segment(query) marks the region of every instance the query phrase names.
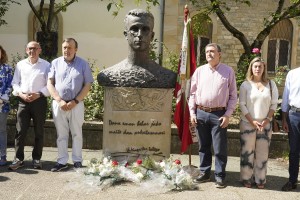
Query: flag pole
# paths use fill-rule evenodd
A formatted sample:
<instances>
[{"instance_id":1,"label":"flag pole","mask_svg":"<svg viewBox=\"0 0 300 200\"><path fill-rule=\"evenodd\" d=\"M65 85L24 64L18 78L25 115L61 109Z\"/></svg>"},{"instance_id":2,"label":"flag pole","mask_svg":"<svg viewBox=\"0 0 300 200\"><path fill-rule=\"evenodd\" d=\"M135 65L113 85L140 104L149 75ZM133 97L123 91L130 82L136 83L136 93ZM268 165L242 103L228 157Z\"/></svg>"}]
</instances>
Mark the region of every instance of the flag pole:
<instances>
[{"instance_id":1,"label":"flag pole","mask_svg":"<svg viewBox=\"0 0 300 200\"><path fill-rule=\"evenodd\" d=\"M192 167L191 162L192 146L193 145L189 145L189 166ZM194 166L193 165L193 167L194 167Z\"/></svg>"},{"instance_id":2,"label":"flag pole","mask_svg":"<svg viewBox=\"0 0 300 200\"><path fill-rule=\"evenodd\" d=\"M185 5L184 10L184 16L185 30L183 35L183 44L186 44L187 46L183 45L182 48L183 49L190 53L184 55L190 55L187 57L185 57L185 66L182 70L182 66L181 64L180 72L185 71L184 75L182 77L182 73L180 73L182 82L184 82L185 93L185 97L188 103L189 90L190 88L190 80L191 76L196 68L195 57L193 52L192 54L193 48L191 20L189 17L189 10L187 5ZM199 170L195 169L198 167L192 165L192 146L193 142L197 142L194 140L197 138L196 134L196 127L192 125L190 120L190 116L184 119L187 121L185 122L188 126L188 134L190 134L191 140L191 141L188 145L188 160L189 164L183 168L188 173L193 177L195 177L199 175ZM184 40L188 40L190 42L184 41ZM188 78L189 80L186 79ZM187 109L188 111L188 106Z\"/></svg>"}]
</instances>

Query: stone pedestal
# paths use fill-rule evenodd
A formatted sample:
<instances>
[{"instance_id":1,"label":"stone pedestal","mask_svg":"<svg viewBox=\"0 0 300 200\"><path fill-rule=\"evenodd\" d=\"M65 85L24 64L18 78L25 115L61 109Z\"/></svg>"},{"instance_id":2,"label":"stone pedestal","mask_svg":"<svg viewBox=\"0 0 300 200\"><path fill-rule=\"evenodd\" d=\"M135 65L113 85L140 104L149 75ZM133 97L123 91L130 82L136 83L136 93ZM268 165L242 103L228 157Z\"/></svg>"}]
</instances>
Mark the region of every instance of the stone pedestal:
<instances>
[{"instance_id":1,"label":"stone pedestal","mask_svg":"<svg viewBox=\"0 0 300 200\"><path fill-rule=\"evenodd\" d=\"M120 87L105 87L103 138L103 154L112 156L118 160L133 160L149 155L156 160L160 160L170 155L171 135L171 113L173 89L142 88Z\"/></svg>"}]
</instances>

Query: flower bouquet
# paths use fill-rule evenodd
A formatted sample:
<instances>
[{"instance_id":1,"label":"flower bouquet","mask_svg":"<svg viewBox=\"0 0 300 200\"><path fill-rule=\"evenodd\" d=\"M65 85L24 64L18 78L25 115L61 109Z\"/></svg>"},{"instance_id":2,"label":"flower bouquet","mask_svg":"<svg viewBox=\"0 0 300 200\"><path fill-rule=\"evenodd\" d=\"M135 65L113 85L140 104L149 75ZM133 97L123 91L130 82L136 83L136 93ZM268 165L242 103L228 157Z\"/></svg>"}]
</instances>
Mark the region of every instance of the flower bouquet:
<instances>
[{"instance_id":1,"label":"flower bouquet","mask_svg":"<svg viewBox=\"0 0 300 200\"><path fill-rule=\"evenodd\" d=\"M139 184L147 185L147 187L153 187L153 186L166 188L166 190L189 190L197 188L193 181L191 176L186 172L182 168L181 161L178 159L174 160L171 158L167 159L157 162L150 157L151 156L147 156L142 159L140 158L133 163L129 163L126 161L120 163L114 160L110 157L105 157L101 160L93 159L89 162L87 169L84 174L88 176L100 176L98 185L103 189L123 181L127 181Z\"/></svg>"}]
</instances>

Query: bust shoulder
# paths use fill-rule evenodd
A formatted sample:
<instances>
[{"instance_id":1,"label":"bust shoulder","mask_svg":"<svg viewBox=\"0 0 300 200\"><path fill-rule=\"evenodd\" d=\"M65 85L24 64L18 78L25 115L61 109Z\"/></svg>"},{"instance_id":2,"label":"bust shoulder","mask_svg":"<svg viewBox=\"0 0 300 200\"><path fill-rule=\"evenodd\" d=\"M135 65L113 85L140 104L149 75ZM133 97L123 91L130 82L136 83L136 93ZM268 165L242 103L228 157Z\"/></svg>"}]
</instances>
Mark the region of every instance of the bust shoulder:
<instances>
[{"instance_id":1,"label":"bust shoulder","mask_svg":"<svg viewBox=\"0 0 300 200\"><path fill-rule=\"evenodd\" d=\"M134 65L130 64L124 60L119 63L113 66L103 70L99 73L97 79L100 85L104 86L119 87L130 87L153 88L171 88L175 87L176 77L176 73L161 66L155 62L151 61L147 63L143 66Z\"/></svg>"}]
</instances>

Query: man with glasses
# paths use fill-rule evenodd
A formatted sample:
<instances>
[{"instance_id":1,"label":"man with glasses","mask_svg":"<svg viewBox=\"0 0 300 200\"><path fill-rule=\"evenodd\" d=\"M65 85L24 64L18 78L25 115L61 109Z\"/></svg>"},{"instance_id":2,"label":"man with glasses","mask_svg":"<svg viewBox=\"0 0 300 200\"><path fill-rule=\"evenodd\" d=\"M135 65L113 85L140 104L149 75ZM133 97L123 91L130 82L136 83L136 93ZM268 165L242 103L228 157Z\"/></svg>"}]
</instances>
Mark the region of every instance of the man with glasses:
<instances>
[{"instance_id":1,"label":"man with glasses","mask_svg":"<svg viewBox=\"0 0 300 200\"><path fill-rule=\"evenodd\" d=\"M42 156L44 133L44 125L46 118L47 101L46 96L50 96L47 86L48 73L50 69L50 63L43 59L39 58L41 51L42 51L39 42L32 41L27 44L26 48L27 58L18 62L15 68L14 76L12 82L13 90L13 94L18 97L19 101L17 115L17 119L15 139L15 158L11 165L10 164L8 169L15 170L24 166L24 144L28 129L30 125L31 119L33 120L34 132L35 133L34 146L32 153L32 162L35 169L42 169L42 164L40 160Z\"/></svg>"},{"instance_id":2,"label":"man with glasses","mask_svg":"<svg viewBox=\"0 0 300 200\"><path fill-rule=\"evenodd\" d=\"M215 158L215 168L214 172L215 178L215 186L218 188L222 188L226 187L225 181L227 160L227 127L229 123L229 118L232 114L237 103L237 92L235 74L234 70L225 64L221 63L221 49L219 45L215 43L210 43L205 48L207 64L198 67L192 76L189 103L190 114L192 124L197 127L199 139L200 172L200 175L195 180L195 182L202 183L210 180L212 165L212 156L211 145L213 147Z\"/></svg>"},{"instance_id":3,"label":"man with glasses","mask_svg":"<svg viewBox=\"0 0 300 200\"><path fill-rule=\"evenodd\" d=\"M153 88L175 88L176 74L170 70L162 67L154 61L150 59L149 54L151 46L151 42L154 38L154 34L153 30L154 26L154 18L152 14L146 11L139 9L135 9L130 11L129 11L125 18L125 29L123 33L129 45L129 54L127 58L115 65L100 72L97 79L100 85L116 87L130 87Z\"/></svg>"}]
</instances>

